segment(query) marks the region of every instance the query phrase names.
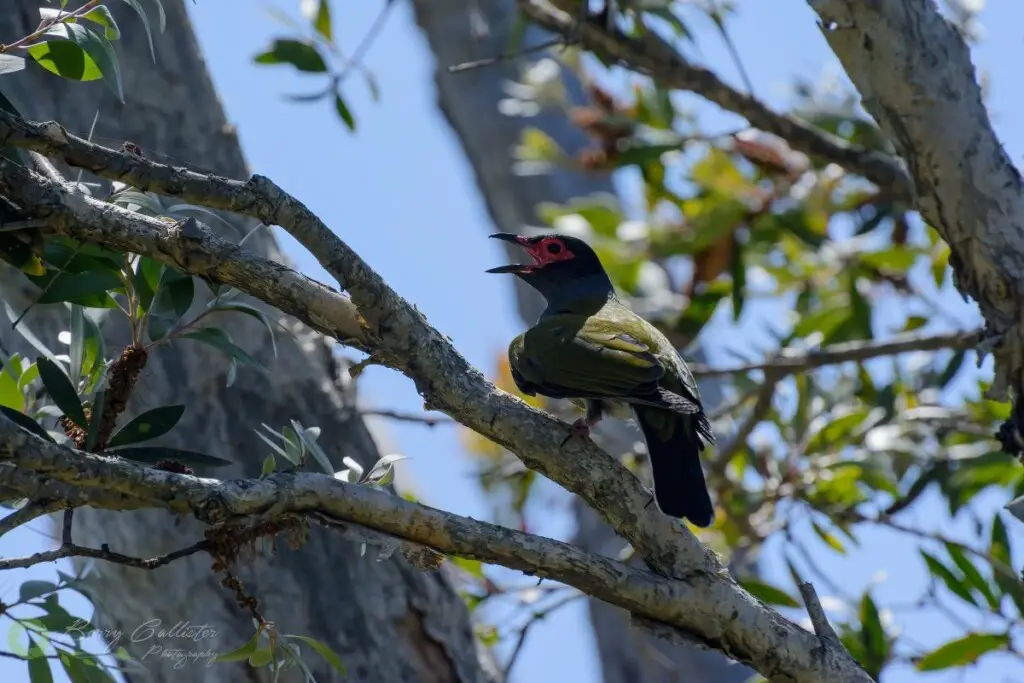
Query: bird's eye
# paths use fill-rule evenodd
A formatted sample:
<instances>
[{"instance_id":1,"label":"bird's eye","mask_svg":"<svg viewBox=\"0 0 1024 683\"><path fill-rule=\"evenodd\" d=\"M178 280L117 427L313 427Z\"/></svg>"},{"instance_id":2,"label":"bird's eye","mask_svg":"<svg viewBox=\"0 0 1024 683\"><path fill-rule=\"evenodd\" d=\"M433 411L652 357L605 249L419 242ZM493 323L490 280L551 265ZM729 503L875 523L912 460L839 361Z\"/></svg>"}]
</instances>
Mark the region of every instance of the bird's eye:
<instances>
[{"instance_id":1,"label":"bird's eye","mask_svg":"<svg viewBox=\"0 0 1024 683\"><path fill-rule=\"evenodd\" d=\"M552 242L547 245L546 249L549 254L555 255L559 254L562 250L562 245L556 242Z\"/></svg>"}]
</instances>

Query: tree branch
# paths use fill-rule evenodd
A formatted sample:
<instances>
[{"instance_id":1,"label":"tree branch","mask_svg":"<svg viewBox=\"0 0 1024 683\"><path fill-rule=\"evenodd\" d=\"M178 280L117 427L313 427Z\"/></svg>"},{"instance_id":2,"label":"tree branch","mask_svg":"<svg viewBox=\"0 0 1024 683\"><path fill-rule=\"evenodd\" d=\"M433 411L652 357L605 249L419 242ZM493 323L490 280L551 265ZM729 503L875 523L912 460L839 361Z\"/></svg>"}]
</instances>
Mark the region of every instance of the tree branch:
<instances>
[{"instance_id":1,"label":"tree branch","mask_svg":"<svg viewBox=\"0 0 1024 683\"><path fill-rule=\"evenodd\" d=\"M305 472L277 473L262 479L218 481L147 468L121 459L75 451L32 435L4 417L0 417L0 459L21 470L34 471L67 484L83 480L181 514L189 514L208 524L219 525L257 517L263 522L299 515L320 515L357 524L449 554L501 565L566 584L644 618L683 629L769 676L783 674L793 681L867 683L871 680L862 670L842 660L843 653L828 646L823 652L816 637L769 609L738 587L727 573L696 572L679 581L585 551L568 544L451 514L364 486L349 484L325 475ZM115 554L117 561L139 567L164 559L141 560ZM75 548L80 553L97 556L104 551ZM19 558L17 566L27 566L28 560ZM177 552L180 557L192 548Z\"/></svg>"},{"instance_id":2,"label":"tree branch","mask_svg":"<svg viewBox=\"0 0 1024 683\"><path fill-rule=\"evenodd\" d=\"M132 557L111 551L105 546L99 549L80 546L70 543L65 543L53 550L38 552L28 556L5 559L0 559L0 570L28 567L45 562L52 562L62 558L75 557L84 557L102 560L135 568L151 570L164 566L178 559L208 549L207 541L201 541L188 547L150 559L144 559Z\"/></svg>"},{"instance_id":3,"label":"tree branch","mask_svg":"<svg viewBox=\"0 0 1024 683\"><path fill-rule=\"evenodd\" d=\"M915 335L900 335L884 341L857 341L834 344L816 350L802 351L783 350L771 360L726 368L714 368L704 365L691 365L694 376L708 378L744 374L754 371L770 372L778 380L797 372L852 361L862 361L877 357L917 351L934 351L946 349L959 350L976 347L981 338L981 331L967 333L957 332L927 336Z\"/></svg>"},{"instance_id":4,"label":"tree branch","mask_svg":"<svg viewBox=\"0 0 1024 683\"><path fill-rule=\"evenodd\" d=\"M573 0L517 0L517 5L535 22L544 28L569 39L576 38L584 48L655 80L662 87L693 92L727 110L745 118L752 126L781 137L793 148L812 156L829 160L868 179L894 196L906 200L911 198L912 188L909 178L898 160L847 142L792 116L775 112L753 96L738 91L722 81L710 70L692 64L652 31L648 31L643 37L631 38L617 32L611 34L603 24L591 21L581 25L576 19Z\"/></svg>"}]
</instances>

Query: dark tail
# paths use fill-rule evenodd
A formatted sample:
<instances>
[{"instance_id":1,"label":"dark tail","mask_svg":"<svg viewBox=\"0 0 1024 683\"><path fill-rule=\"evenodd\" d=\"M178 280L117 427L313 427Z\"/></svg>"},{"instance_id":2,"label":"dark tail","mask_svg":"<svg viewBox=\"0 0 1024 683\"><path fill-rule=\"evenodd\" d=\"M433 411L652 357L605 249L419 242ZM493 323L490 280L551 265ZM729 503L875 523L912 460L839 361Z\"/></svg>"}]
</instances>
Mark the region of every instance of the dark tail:
<instances>
[{"instance_id":1,"label":"dark tail","mask_svg":"<svg viewBox=\"0 0 1024 683\"><path fill-rule=\"evenodd\" d=\"M644 434L652 470L655 498L660 510L671 517L687 519L700 528L709 527L714 518L714 512L701 467L700 454L704 447L704 442L714 440L705 415L682 416L658 409L637 406L635 410L638 422Z\"/></svg>"}]
</instances>

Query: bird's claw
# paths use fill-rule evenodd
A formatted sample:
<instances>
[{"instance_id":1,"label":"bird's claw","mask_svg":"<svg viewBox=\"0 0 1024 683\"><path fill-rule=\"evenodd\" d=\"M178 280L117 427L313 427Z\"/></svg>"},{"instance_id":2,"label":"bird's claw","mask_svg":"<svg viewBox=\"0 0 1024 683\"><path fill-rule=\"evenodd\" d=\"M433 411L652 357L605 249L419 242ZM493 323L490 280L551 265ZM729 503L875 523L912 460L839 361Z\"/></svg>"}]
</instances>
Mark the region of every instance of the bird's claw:
<instances>
[{"instance_id":1,"label":"bird's claw","mask_svg":"<svg viewBox=\"0 0 1024 683\"><path fill-rule=\"evenodd\" d=\"M591 426L585 418L579 418L572 424L570 432L561 443L560 447L564 446L567 443L573 438L588 439L590 434Z\"/></svg>"}]
</instances>

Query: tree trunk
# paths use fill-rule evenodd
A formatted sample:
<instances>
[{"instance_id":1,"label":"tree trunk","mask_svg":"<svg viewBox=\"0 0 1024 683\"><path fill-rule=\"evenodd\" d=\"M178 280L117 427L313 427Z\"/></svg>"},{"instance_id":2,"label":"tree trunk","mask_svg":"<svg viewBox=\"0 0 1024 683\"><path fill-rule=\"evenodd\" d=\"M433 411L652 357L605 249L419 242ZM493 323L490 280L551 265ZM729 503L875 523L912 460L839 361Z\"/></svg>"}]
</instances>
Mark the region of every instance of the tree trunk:
<instances>
[{"instance_id":1,"label":"tree trunk","mask_svg":"<svg viewBox=\"0 0 1024 683\"><path fill-rule=\"evenodd\" d=\"M255 558L241 559L233 570L260 605L260 612L283 632L316 637L337 652L348 670L346 681L475 683L494 679L486 656L478 656L469 616L445 572L421 572L398 558L377 563L370 552L361 558L359 545L320 529L311 529L303 548L271 551L271 542L258 544ZM217 476L255 476L268 450L252 431L262 423L279 427L293 419L322 428L321 443L336 462L347 455L366 465L379 457L374 441L355 409L354 388L337 373L329 343L293 321L282 321L293 334L278 333L279 358L273 359L268 333L253 319L226 315L216 324L272 369L267 377L240 368L235 386L225 388L226 362L223 356L187 341L153 351L128 413L176 403L186 405L185 418L162 443L225 456L238 464ZM133 141L145 149L168 151L198 167L239 179L248 175L240 144L217 99L181 0L164 0L168 30L156 40L157 64L153 64L141 22L120 3L112 7L123 32L118 49L127 103L119 104L102 83L70 83L33 67L2 79L0 87L26 117L58 120L74 132L86 135L98 108L97 136ZM214 682L269 680L266 670L251 671L245 663L206 665L200 660L178 669L165 650L225 653L247 641L254 631L252 619L211 571L210 558L200 554L151 572L100 563L88 579L98 627L124 632L120 642L144 667L129 672L130 680ZM74 516L74 541L91 546L109 544L112 550L146 558L188 545L202 537L203 527L191 520L177 524L167 513L106 513L82 509ZM8 0L0 17L0 42L11 42L39 25L39 0ZM63 306L37 307L25 321L47 344L56 345L56 331L67 328ZM146 637L138 628L158 618L166 629L179 622L207 625L215 635L195 642L179 638ZM4 299L20 313L31 301L35 287L7 268L2 281ZM304 658L320 681L341 680L316 654L304 647ZM250 240L247 247L282 258L266 231L261 240ZM108 351L125 345L124 330L107 324ZM19 335L7 328L3 341L14 343Z\"/></svg>"},{"instance_id":2,"label":"tree trunk","mask_svg":"<svg viewBox=\"0 0 1024 683\"><path fill-rule=\"evenodd\" d=\"M519 176L514 174L511 153L525 127L538 127L571 155L586 144L583 133L571 124L563 112L553 108L529 119L499 115L498 102L507 96L503 82L520 78L520 68L538 58L507 60L451 75L447 67L505 54L515 19L514 2L508 0L467 3L463 0L413 0L415 16L436 58L435 76L439 105L463 146L495 225L500 231L515 232L538 222L535 207L542 202L561 203L598 192L614 193L611 177L557 170L545 176ZM626 612L596 600L588 601L605 683L646 683L678 681L713 683L740 683L755 673L719 654L675 646L632 630ZM625 544L592 509L576 501L578 531L574 542L589 550L615 557ZM621 423L603 421L595 431L598 438L610 453L627 452L636 440L638 433ZM541 300L535 292L516 280L516 295L520 314L526 324L534 324L541 310ZM714 407L722 398L719 384L705 381L700 387L705 404ZM520 44L525 47L550 40L550 35L530 26ZM579 104L582 87L573 78L564 79L570 97ZM482 22L471 19L466 7L478 12Z\"/></svg>"}]
</instances>

